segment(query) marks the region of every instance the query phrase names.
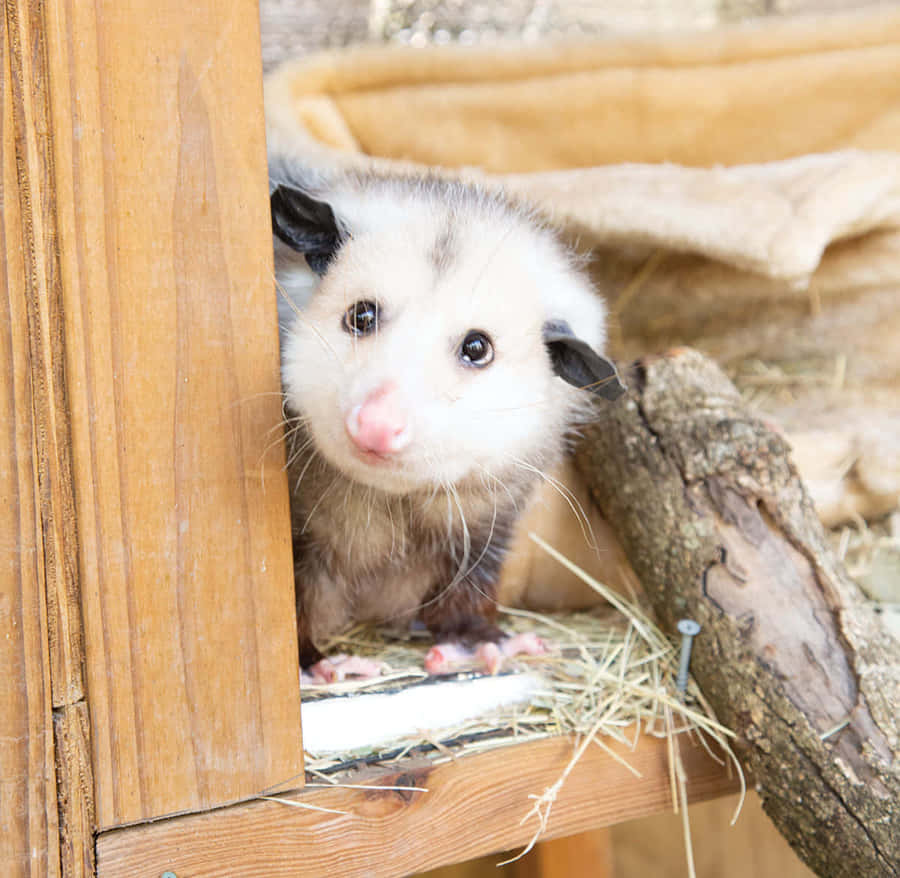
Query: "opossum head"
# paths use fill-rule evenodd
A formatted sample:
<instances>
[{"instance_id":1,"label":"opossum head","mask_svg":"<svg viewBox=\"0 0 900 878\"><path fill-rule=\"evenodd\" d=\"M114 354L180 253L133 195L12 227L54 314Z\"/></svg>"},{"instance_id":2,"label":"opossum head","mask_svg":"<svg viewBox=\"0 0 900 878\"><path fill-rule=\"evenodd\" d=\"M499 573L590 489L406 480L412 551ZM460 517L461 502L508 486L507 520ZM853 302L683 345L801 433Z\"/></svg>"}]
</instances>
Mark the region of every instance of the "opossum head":
<instances>
[{"instance_id":1,"label":"opossum head","mask_svg":"<svg viewBox=\"0 0 900 878\"><path fill-rule=\"evenodd\" d=\"M283 383L288 407L303 418L319 453L352 480L397 494L454 484L466 478L499 479L515 468L541 468L559 453L567 429L586 407L586 387L613 399L621 390L613 366L599 355L605 340L605 308L558 242L527 213L476 187L444 181L347 178L327 191L314 193L286 183L275 186L272 195L273 227L278 240L305 259L319 279L316 288L283 335Z\"/></svg>"}]
</instances>

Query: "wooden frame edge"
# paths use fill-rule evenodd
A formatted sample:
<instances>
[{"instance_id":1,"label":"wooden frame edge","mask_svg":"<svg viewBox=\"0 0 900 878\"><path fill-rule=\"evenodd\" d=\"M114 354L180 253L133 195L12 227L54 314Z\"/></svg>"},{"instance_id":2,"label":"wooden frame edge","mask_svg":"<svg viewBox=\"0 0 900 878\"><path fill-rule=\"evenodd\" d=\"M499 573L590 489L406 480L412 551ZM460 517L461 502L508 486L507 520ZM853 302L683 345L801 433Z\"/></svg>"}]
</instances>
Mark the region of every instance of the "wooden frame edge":
<instances>
[{"instance_id":1,"label":"wooden frame edge","mask_svg":"<svg viewBox=\"0 0 900 878\"><path fill-rule=\"evenodd\" d=\"M527 844L540 826L537 816L527 817L536 797L555 785L571 759L575 742L571 737L553 737L452 759L411 759L390 770L371 767L352 779L373 789L320 788L282 794L284 801L258 800L201 814L194 814L101 833L97 845L99 878L155 877L167 872L196 878L250 873L271 876L381 876L404 875ZM673 806L666 740L642 734L633 748L610 741L608 746L640 776L596 745L588 748L557 793L542 840L585 831L665 810ZM726 761L717 762L694 737L680 736L677 740L686 773L688 801L700 801L736 791L740 784ZM376 789L387 786L420 787L428 791Z\"/></svg>"}]
</instances>

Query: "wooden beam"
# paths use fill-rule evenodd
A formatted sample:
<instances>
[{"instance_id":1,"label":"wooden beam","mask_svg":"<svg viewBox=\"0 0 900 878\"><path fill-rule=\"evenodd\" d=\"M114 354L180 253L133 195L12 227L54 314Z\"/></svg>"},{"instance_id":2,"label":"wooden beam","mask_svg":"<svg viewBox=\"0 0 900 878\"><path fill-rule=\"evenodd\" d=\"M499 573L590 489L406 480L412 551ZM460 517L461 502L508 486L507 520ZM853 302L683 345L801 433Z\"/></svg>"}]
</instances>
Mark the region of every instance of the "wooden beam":
<instances>
[{"instance_id":1,"label":"wooden beam","mask_svg":"<svg viewBox=\"0 0 900 878\"><path fill-rule=\"evenodd\" d=\"M234 802L302 769L289 519L282 449L275 430L280 414L277 337L265 166L257 5L254 0L140 3L10 2L6 5L9 39L24 72L13 95L16 177L9 177L22 205L26 265L30 388L15 398L16 417L24 418L33 404L41 507L34 520L47 577L49 664L55 706L68 712L57 746L70 777L59 778L62 797L91 784L87 753L92 753L96 814L74 808L71 843L89 852L91 829ZM30 734L51 736L52 722L30 713ZM8 295L16 308L22 287L12 281ZM31 603L13 602L16 613L31 611Z\"/></svg>"},{"instance_id":2,"label":"wooden beam","mask_svg":"<svg viewBox=\"0 0 900 878\"><path fill-rule=\"evenodd\" d=\"M193 878L245 874L277 876L400 876L525 844L538 827L534 818L522 822L536 796L556 782L573 753L573 739L562 737L508 747L437 764L425 760L411 761L392 772L372 769L353 781L378 785L412 785L426 787L428 792L383 792L320 788L288 796L299 802L346 811L345 815L322 813L270 801L257 801L201 815L191 815L101 834L98 843L98 878L128 878L158 875L167 870ZM568 835L671 808L665 739L642 737L634 753L618 744L612 747L643 775L639 779L597 747L589 747L564 785L553 808L545 838ZM697 744L683 738L680 745L688 779L689 796L694 802L735 790L736 781Z\"/></svg>"}]
</instances>

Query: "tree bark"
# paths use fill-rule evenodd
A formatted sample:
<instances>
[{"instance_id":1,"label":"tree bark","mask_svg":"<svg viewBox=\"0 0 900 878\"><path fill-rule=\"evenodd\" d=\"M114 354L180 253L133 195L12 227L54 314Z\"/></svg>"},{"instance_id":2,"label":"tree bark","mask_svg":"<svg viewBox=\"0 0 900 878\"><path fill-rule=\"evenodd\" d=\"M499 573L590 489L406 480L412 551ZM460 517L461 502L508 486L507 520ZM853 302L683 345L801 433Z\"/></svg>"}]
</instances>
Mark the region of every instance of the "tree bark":
<instances>
[{"instance_id":1,"label":"tree bark","mask_svg":"<svg viewBox=\"0 0 900 878\"><path fill-rule=\"evenodd\" d=\"M805 862L821 876L900 876L900 644L890 636L833 554L780 433L747 410L734 387L713 363L696 352L682 349L664 357L639 361L630 369L628 394L616 405L604 407L597 423L587 430L576 457L601 511L617 533L664 628L674 633L677 619L690 616L703 626L694 643L691 671L720 719L738 734L737 755L754 778L768 814Z\"/></svg>"}]
</instances>

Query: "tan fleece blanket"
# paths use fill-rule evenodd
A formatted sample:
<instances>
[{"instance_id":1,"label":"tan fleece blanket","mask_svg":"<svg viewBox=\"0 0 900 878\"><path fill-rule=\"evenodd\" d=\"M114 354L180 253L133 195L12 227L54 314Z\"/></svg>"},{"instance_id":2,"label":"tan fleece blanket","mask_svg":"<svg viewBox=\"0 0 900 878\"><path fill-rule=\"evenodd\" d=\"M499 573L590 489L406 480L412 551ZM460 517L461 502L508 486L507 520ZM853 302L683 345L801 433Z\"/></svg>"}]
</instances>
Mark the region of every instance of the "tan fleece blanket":
<instances>
[{"instance_id":1,"label":"tan fleece blanket","mask_svg":"<svg viewBox=\"0 0 900 878\"><path fill-rule=\"evenodd\" d=\"M825 520L885 512L900 498L900 11L891 7L851 15L772 21L699 35L492 50L371 48L321 54L287 64L267 77L266 106L270 150L297 154L315 165L374 165L383 168L433 167L519 192L544 208L578 247L592 252L591 272L612 306L614 355L631 356L674 343L691 343L717 357L767 411L773 412L798 436L797 449L821 447L815 436L828 436L835 464L831 476L818 470L811 482L824 485L819 506Z\"/></svg>"}]
</instances>

